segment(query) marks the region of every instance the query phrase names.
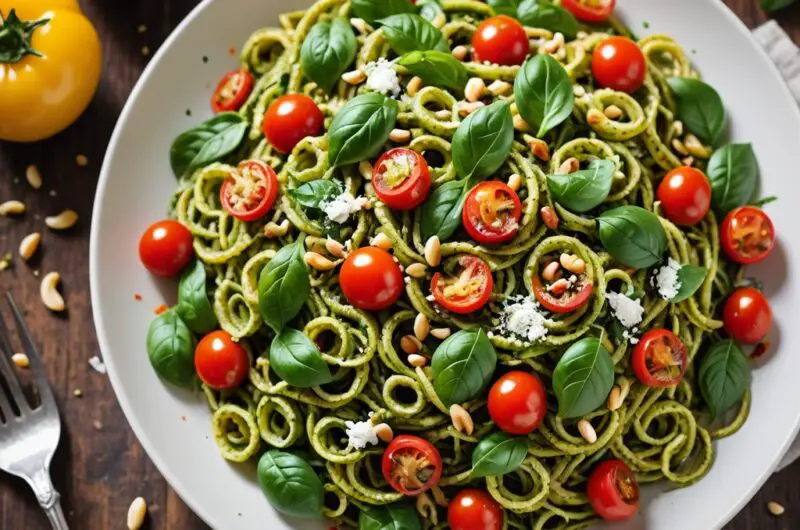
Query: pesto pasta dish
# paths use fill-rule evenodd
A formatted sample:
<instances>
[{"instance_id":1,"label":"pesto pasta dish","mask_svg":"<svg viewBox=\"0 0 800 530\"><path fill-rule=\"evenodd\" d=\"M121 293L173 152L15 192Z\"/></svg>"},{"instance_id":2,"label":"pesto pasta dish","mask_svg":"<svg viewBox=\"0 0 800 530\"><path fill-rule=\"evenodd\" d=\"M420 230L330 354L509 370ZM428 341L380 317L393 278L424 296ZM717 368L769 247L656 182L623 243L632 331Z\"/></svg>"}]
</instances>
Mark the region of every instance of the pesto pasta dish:
<instances>
[{"instance_id":1,"label":"pesto pasta dish","mask_svg":"<svg viewBox=\"0 0 800 530\"><path fill-rule=\"evenodd\" d=\"M757 195L759 167L751 145L727 142L725 101L700 75L678 43L665 34L638 37L615 16L615 0L318 0L305 10L281 14L279 27L259 29L245 40L238 69L225 75L211 97L213 117L178 136L168 152L177 183L167 218L146 229L138 247L142 263L154 275L179 278L177 305L159 312L146 334L148 358L162 381L204 394L210 408L211 431L224 460L254 467L266 501L284 515L325 519L337 529L577 529L633 517L640 511L640 486L657 481L678 489L702 479L714 463L716 439L733 435L748 419L752 359L764 352L772 318L769 302L742 267L767 259L775 244L775 228Z\"/></svg>"}]
</instances>

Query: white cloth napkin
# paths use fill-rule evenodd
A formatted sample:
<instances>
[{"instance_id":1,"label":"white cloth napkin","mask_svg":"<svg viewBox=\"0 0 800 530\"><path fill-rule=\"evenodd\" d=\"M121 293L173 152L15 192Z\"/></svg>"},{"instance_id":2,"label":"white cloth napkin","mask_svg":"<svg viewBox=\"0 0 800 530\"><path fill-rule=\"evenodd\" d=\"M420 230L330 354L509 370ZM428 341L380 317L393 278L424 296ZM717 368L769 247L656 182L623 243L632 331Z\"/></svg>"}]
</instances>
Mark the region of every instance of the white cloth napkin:
<instances>
[{"instance_id":1,"label":"white cloth napkin","mask_svg":"<svg viewBox=\"0 0 800 530\"><path fill-rule=\"evenodd\" d=\"M779 69L796 99L800 102L800 49L774 19L753 30L754 37L764 48ZM800 438L798 438L790 448L779 465L776 471L779 471L792 463L800 457Z\"/></svg>"}]
</instances>

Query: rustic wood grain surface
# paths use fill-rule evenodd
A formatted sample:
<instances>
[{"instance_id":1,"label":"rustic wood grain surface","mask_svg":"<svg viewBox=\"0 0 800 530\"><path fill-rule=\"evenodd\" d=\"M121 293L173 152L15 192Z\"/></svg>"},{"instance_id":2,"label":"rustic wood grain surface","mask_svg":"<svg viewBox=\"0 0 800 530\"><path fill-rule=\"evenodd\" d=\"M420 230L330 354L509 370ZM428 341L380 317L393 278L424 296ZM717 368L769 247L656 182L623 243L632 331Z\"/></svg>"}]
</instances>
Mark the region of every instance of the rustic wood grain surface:
<instances>
[{"instance_id":1,"label":"rustic wood grain surface","mask_svg":"<svg viewBox=\"0 0 800 530\"><path fill-rule=\"evenodd\" d=\"M80 0L81 5L98 28L104 47L104 77L96 98L84 116L67 131L47 141L31 145L14 145L0 142L0 202L12 198L24 201L30 211L20 219L0 218L0 253L15 252L22 237L35 230L45 234L41 252L31 264L24 264L15 256L12 269L0 272L0 292L10 291L26 311L31 331L38 341L62 414L64 426L62 440L53 465L53 480L62 493L62 502L73 530L125 529L126 512L133 497L144 496L150 507L147 529L191 530L207 528L170 488L140 446L122 414L107 378L93 371L86 361L99 353L90 310L88 259L89 233L95 187L108 140L123 105L151 55L198 1L194 0ZM773 477L727 528L734 530L779 530L800 529L800 462ZM7 530L38 530L50 527L25 483L0 473L0 528ZM39 276L53 270L60 272L70 312L63 318L52 315L43 307L38 295ZM57 234L44 228L43 217L57 212L69 207L81 214L79 224L68 233ZM751 28L767 20L754 0L724 0ZM778 15L779 22L800 42L800 4ZM35 192L24 180L25 167L35 162L44 176L44 188ZM778 501L788 509L782 517L771 516L766 506L769 501ZM77 167L75 156L83 153L89 160L87 167ZM80 389L83 397L75 397L75 389Z\"/></svg>"}]
</instances>

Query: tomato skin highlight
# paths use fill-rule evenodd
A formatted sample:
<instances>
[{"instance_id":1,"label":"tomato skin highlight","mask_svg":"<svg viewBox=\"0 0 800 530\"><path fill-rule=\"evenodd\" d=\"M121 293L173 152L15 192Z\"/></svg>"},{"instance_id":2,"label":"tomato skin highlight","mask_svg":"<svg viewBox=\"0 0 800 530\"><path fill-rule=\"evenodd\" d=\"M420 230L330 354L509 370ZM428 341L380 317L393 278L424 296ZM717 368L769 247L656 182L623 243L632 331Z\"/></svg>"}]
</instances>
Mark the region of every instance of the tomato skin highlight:
<instances>
[{"instance_id":1,"label":"tomato skin highlight","mask_svg":"<svg viewBox=\"0 0 800 530\"><path fill-rule=\"evenodd\" d=\"M635 42L625 37L613 36L602 42L595 48L592 58L592 72L595 79L601 86L628 93L632 93L638 90L643 84L647 68L646 60L643 53Z\"/></svg>"},{"instance_id":2,"label":"tomato skin highlight","mask_svg":"<svg viewBox=\"0 0 800 530\"><path fill-rule=\"evenodd\" d=\"M504 511L497 501L486 492L478 489L466 489L459 492L453 500L448 504L448 522L451 530L502 530L504 521Z\"/></svg>"},{"instance_id":3,"label":"tomato skin highlight","mask_svg":"<svg viewBox=\"0 0 800 530\"><path fill-rule=\"evenodd\" d=\"M391 209L402 211L415 209L423 203L427 197L432 183L429 167L424 157L415 151L405 148L395 148L383 154L375 164L372 176L372 184L378 198ZM412 167L410 175L397 186L391 187L386 181L386 174L399 159L400 163L404 160L408 161Z\"/></svg>"},{"instance_id":4,"label":"tomato skin highlight","mask_svg":"<svg viewBox=\"0 0 800 530\"><path fill-rule=\"evenodd\" d=\"M585 22L604 22L611 14L615 7L616 0L605 0L605 4L596 7L592 7L586 4L585 0L562 0L562 7L572 13L578 19Z\"/></svg>"},{"instance_id":5,"label":"tomato skin highlight","mask_svg":"<svg viewBox=\"0 0 800 530\"><path fill-rule=\"evenodd\" d=\"M772 220L762 209L751 206L743 206L730 211L725 218L720 228L720 238L723 249L730 259L744 265L754 264L765 260L773 251L776 241L775 230ZM751 236L755 230L755 241L747 241L747 236ZM754 244L757 248L749 248Z\"/></svg>"},{"instance_id":6,"label":"tomato skin highlight","mask_svg":"<svg viewBox=\"0 0 800 530\"><path fill-rule=\"evenodd\" d=\"M597 514L607 521L621 521L629 519L637 513L640 502L638 484L633 473L626 464L618 460L607 460L597 466L590 476L587 487L587 493L590 503ZM624 490L619 489L621 484Z\"/></svg>"},{"instance_id":7,"label":"tomato skin highlight","mask_svg":"<svg viewBox=\"0 0 800 530\"><path fill-rule=\"evenodd\" d=\"M246 377L249 371L250 362L245 348L233 340L230 334L222 330L217 330L206 335L198 344L195 350L195 368L198 375L203 382L210 387L219 390L226 390L237 388Z\"/></svg>"},{"instance_id":8,"label":"tomato skin highlight","mask_svg":"<svg viewBox=\"0 0 800 530\"><path fill-rule=\"evenodd\" d=\"M449 295L447 290L453 280L445 277L442 273L435 273L431 281L431 291L437 304L456 314L469 314L477 311L484 307L490 299L494 285L494 281L489 266L480 258L469 255L462 255L459 259L459 264L463 270L472 269L472 273L468 279L481 282L478 288L465 295Z\"/></svg>"},{"instance_id":9,"label":"tomato skin highlight","mask_svg":"<svg viewBox=\"0 0 800 530\"><path fill-rule=\"evenodd\" d=\"M530 45L527 34L522 26L517 20L505 15L497 15L485 20L479 25L472 38L472 42L475 58L479 62L488 61L493 64L506 65L520 65L524 62L530 51Z\"/></svg>"},{"instance_id":10,"label":"tomato skin highlight","mask_svg":"<svg viewBox=\"0 0 800 530\"><path fill-rule=\"evenodd\" d=\"M564 302L552 296L543 285L541 280L538 275L534 275L532 282L534 289L534 294L538 302L547 310L556 313L562 314L572 312L579 308L587 302L591 296L593 291L593 284L590 280L586 282L579 292Z\"/></svg>"},{"instance_id":11,"label":"tomato skin highlight","mask_svg":"<svg viewBox=\"0 0 800 530\"><path fill-rule=\"evenodd\" d=\"M143 234L139 243L139 255L141 261L148 271L158 276L167 277L172 277L178 274L187 265L194 255L192 234L185 226L175 220L165 220L153 224Z\"/></svg>"},{"instance_id":12,"label":"tomato skin highlight","mask_svg":"<svg viewBox=\"0 0 800 530\"><path fill-rule=\"evenodd\" d=\"M388 252L376 247L364 247L349 254L341 268L339 280L342 291L349 302L360 309L376 311L387 308L396 302L404 290L403 274L399 266Z\"/></svg>"},{"instance_id":13,"label":"tomato skin highlight","mask_svg":"<svg viewBox=\"0 0 800 530\"><path fill-rule=\"evenodd\" d=\"M234 217L245 222L251 222L263 218L274 205L278 195L279 185L274 170L263 162L255 160L241 162L238 168L239 175L232 175L224 181L220 189L220 199L225 210ZM233 198L235 193L236 179L247 179L242 175L246 172L256 180L260 180L264 187L263 195L260 199L256 197L245 197L248 201L259 200L256 204L248 210L242 211L234 204Z\"/></svg>"},{"instance_id":14,"label":"tomato skin highlight","mask_svg":"<svg viewBox=\"0 0 800 530\"><path fill-rule=\"evenodd\" d=\"M680 167L669 172L659 185L657 196L661 203L666 217L676 224L687 226L694 226L704 218L710 209L712 191L708 179L704 173L694 167Z\"/></svg>"},{"instance_id":15,"label":"tomato skin highlight","mask_svg":"<svg viewBox=\"0 0 800 530\"><path fill-rule=\"evenodd\" d=\"M519 233L519 222L522 212L521 202L516 192L504 183L496 181L482 182L470 191L465 201L462 213L462 222L465 229L472 239L480 243L489 245L503 243L513 239ZM506 214L496 210L498 200L504 203ZM493 218L501 225L495 228L487 218ZM506 210L510 205L511 211Z\"/></svg>"},{"instance_id":16,"label":"tomato skin highlight","mask_svg":"<svg viewBox=\"0 0 800 530\"><path fill-rule=\"evenodd\" d=\"M428 441L413 435L401 435L394 438L385 449L382 459L382 472L385 479L390 486L398 492L408 496L418 496L438 484L441 477L443 467L439 451ZM403 482L403 461L407 458L425 459L430 467L434 468L429 476L419 487L409 488Z\"/></svg>"},{"instance_id":17,"label":"tomato skin highlight","mask_svg":"<svg viewBox=\"0 0 800 530\"><path fill-rule=\"evenodd\" d=\"M667 388L676 386L683 378L688 364L687 360L688 356L685 346L671 331L664 329L656 329L647 332L642 336L634 349L631 359L631 367L641 383L647 386L655 388ZM665 347L669 348L671 352L671 361L680 364L679 373L668 377L659 377L651 371L648 363L658 365L658 360L653 357L659 354L666 355L666 349L656 350Z\"/></svg>"},{"instance_id":18,"label":"tomato skin highlight","mask_svg":"<svg viewBox=\"0 0 800 530\"><path fill-rule=\"evenodd\" d=\"M507 433L515 435L528 435L537 429L545 417L547 410L547 399L545 390L539 378L535 374L519 371L512 371L501 377L492 387L489 394L488 405L490 417L500 429Z\"/></svg>"},{"instance_id":19,"label":"tomato skin highlight","mask_svg":"<svg viewBox=\"0 0 800 530\"><path fill-rule=\"evenodd\" d=\"M211 103L212 110L216 113L232 111L238 111L248 98L252 90L254 82L253 76L247 69L239 69L230 72L223 77L212 96Z\"/></svg>"},{"instance_id":20,"label":"tomato skin highlight","mask_svg":"<svg viewBox=\"0 0 800 530\"><path fill-rule=\"evenodd\" d=\"M324 123L324 114L310 97L300 94L287 94L276 99L270 106L264 118L262 129L267 139L275 149L284 154L289 154L300 141L307 137L317 136L322 130Z\"/></svg>"},{"instance_id":21,"label":"tomato skin highlight","mask_svg":"<svg viewBox=\"0 0 800 530\"><path fill-rule=\"evenodd\" d=\"M726 332L736 341L747 344L755 344L761 342L769 332L772 326L773 318L771 307L765 296L755 288L743 287L735 290L725 303L723 310L723 321Z\"/></svg>"}]
</instances>

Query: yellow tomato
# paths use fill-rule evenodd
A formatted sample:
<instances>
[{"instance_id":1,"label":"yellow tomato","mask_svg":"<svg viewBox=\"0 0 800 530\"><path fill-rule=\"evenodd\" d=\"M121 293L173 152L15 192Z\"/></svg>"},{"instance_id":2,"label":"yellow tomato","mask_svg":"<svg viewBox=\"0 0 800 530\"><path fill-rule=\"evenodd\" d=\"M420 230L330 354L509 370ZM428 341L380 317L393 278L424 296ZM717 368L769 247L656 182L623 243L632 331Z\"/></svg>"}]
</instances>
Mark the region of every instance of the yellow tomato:
<instances>
[{"instance_id":1,"label":"yellow tomato","mask_svg":"<svg viewBox=\"0 0 800 530\"><path fill-rule=\"evenodd\" d=\"M84 111L93 97L100 79L102 57L100 41L92 24L82 13L76 0L0 0L0 47L0 140L27 142L37 141L54 135L73 123Z\"/></svg>"}]
</instances>

